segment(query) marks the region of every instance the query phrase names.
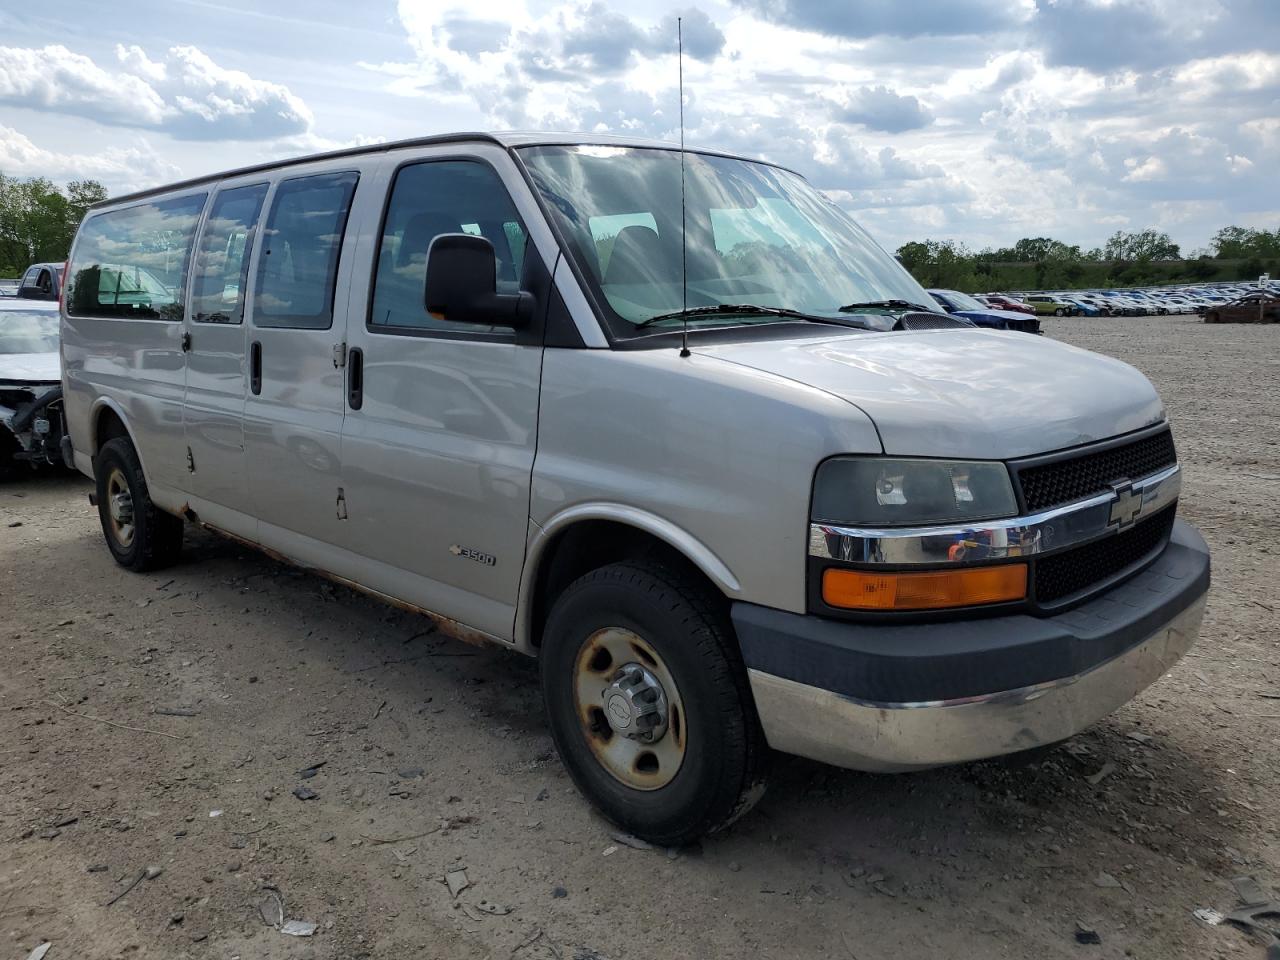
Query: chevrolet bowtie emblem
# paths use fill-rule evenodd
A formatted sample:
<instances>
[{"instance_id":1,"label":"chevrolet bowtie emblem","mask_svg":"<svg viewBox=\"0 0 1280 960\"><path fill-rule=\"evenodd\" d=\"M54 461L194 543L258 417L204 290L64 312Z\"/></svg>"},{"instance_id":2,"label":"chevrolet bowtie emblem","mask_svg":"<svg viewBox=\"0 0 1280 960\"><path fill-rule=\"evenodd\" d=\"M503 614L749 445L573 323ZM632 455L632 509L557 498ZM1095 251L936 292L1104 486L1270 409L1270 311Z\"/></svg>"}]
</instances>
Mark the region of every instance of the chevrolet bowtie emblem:
<instances>
[{"instance_id":1,"label":"chevrolet bowtie emblem","mask_svg":"<svg viewBox=\"0 0 1280 960\"><path fill-rule=\"evenodd\" d=\"M1123 529L1133 524L1141 513L1143 508L1143 495L1139 492L1135 492L1131 484L1124 484L1114 486L1114 498L1111 503L1109 517L1109 525Z\"/></svg>"}]
</instances>

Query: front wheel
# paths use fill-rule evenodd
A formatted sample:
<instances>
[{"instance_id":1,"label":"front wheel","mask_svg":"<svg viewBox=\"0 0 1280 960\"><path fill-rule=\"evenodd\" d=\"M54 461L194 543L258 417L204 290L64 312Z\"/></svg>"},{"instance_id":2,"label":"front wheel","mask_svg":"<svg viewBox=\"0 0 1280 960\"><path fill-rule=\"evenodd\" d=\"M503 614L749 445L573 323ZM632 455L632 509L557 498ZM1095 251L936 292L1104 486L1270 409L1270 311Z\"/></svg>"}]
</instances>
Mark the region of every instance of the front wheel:
<instances>
[{"instance_id":1,"label":"front wheel","mask_svg":"<svg viewBox=\"0 0 1280 960\"><path fill-rule=\"evenodd\" d=\"M101 524L108 547L119 564L138 572L155 569L171 564L178 556L182 544L183 521L160 510L152 503L139 459L130 439L118 436L104 444L95 458L96 493Z\"/></svg>"},{"instance_id":2,"label":"front wheel","mask_svg":"<svg viewBox=\"0 0 1280 960\"><path fill-rule=\"evenodd\" d=\"M1063 308L1056 308L1053 314L1057 317L1062 317L1066 314Z\"/></svg>"},{"instance_id":3,"label":"front wheel","mask_svg":"<svg viewBox=\"0 0 1280 960\"><path fill-rule=\"evenodd\" d=\"M766 747L728 618L712 596L661 565L639 562L611 564L580 577L559 596L547 620L541 657L541 681L553 738L573 781L608 819L646 841L662 845L682 845L728 825L750 809L763 792Z\"/></svg>"}]
</instances>

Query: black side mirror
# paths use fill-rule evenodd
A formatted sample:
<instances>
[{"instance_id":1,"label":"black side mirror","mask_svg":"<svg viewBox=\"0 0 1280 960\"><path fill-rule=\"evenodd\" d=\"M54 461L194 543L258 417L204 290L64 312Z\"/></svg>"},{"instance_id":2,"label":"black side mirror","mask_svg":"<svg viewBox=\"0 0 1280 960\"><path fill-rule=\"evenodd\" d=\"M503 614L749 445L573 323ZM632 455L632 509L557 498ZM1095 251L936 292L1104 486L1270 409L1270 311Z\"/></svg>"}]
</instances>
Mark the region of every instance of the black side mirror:
<instances>
[{"instance_id":1,"label":"black side mirror","mask_svg":"<svg viewBox=\"0 0 1280 960\"><path fill-rule=\"evenodd\" d=\"M524 291L509 295L496 293L496 263L494 247L488 239L470 234L438 234L432 241L428 250L424 297L424 308L434 316L450 321L495 326L522 327L532 319L535 300L532 294Z\"/></svg>"}]
</instances>

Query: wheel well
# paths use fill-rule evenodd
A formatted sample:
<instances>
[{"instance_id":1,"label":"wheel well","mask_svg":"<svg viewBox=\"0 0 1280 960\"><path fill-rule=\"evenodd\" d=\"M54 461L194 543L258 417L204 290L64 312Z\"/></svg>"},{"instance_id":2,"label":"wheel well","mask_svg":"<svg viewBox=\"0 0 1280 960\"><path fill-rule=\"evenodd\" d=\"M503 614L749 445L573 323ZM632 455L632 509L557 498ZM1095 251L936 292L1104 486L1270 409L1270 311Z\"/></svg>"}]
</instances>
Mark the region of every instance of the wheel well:
<instances>
[{"instance_id":1,"label":"wheel well","mask_svg":"<svg viewBox=\"0 0 1280 960\"><path fill-rule=\"evenodd\" d=\"M653 534L621 522L606 520L585 520L575 523L557 535L545 548L539 563L532 605L531 641L534 648L541 646L543 626L552 605L563 590L582 575L606 565L628 560L646 560L656 562L703 586L707 596L722 603L727 613L728 600L710 578L681 552Z\"/></svg>"},{"instance_id":2,"label":"wheel well","mask_svg":"<svg viewBox=\"0 0 1280 960\"><path fill-rule=\"evenodd\" d=\"M120 416L109 407L104 407L98 415L94 432L93 454L95 458L102 446L110 440L119 437L129 437L128 432Z\"/></svg>"}]
</instances>

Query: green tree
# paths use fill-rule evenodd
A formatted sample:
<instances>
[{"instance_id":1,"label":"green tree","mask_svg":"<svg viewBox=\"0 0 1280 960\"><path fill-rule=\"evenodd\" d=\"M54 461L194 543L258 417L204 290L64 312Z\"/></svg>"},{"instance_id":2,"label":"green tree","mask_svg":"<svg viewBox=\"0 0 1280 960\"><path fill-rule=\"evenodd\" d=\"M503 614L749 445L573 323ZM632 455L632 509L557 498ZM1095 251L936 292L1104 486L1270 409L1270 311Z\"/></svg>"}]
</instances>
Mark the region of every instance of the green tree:
<instances>
[{"instance_id":1,"label":"green tree","mask_svg":"<svg viewBox=\"0 0 1280 960\"><path fill-rule=\"evenodd\" d=\"M922 242L911 242L900 247L897 252L900 261L925 287L940 288L972 289L976 283L975 257L964 244L950 240L926 240Z\"/></svg>"},{"instance_id":2,"label":"green tree","mask_svg":"<svg viewBox=\"0 0 1280 960\"><path fill-rule=\"evenodd\" d=\"M1210 242L1214 257L1221 259L1238 259L1271 257L1280 256L1280 227L1274 231L1258 230L1236 226L1227 226L1216 232Z\"/></svg>"},{"instance_id":3,"label":"green tree","mask_svg":"<svg viewBox=\"0 0 1280 960\"><path fill-rule=\"evenodd\" d=\"M1167 234L1149 228L1141 231L1131 232L1118 231L1109 238L1104 249L1104 256L1109 260L1122 261L1178 260L1180 256L1180 248Z\"/></svg>"},{"instance_id":4,"label":"green tree","mask_svg":"<svg viewBox=\"0 0 1280 960\"><path fill-rule=\"evenodd\" d=\"M105 199L107 195L103 185L93 180L72 181L63 191L46 178L13 178L0 173L0 276L17 276L32 262L65 261L72 240L88 206Z\"/></svg>"}]
</instances>

